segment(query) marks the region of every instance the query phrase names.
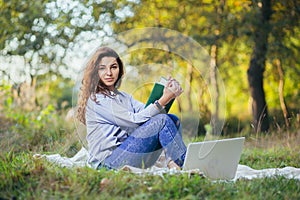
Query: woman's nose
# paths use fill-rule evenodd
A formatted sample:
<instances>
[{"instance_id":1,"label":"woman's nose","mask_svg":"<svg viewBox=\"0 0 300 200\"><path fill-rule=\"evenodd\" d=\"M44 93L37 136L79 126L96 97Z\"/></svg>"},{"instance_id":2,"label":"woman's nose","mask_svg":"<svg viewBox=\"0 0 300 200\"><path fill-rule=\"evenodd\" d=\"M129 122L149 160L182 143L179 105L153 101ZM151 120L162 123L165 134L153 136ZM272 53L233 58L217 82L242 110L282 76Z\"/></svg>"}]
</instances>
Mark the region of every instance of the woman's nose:
<instances>
[{"instance_id":1,"label":"woman's nose","mask_svg":"<svg viewBox=\"0 0 300 200\"><path fill-rule=\"evenodd\" d=\"M110 68L109 67L106 71L106 73L107 75L111 75L112 73Z\"/></svg>"}]
</instances>

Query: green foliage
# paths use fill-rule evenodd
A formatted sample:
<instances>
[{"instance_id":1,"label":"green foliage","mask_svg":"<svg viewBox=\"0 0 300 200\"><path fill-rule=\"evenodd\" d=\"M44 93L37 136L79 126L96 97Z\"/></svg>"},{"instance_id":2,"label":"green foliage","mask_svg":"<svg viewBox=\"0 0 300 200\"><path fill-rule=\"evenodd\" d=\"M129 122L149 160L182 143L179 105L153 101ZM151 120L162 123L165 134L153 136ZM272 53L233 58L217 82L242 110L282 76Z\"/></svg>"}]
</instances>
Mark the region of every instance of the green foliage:
<instances>
[{"instance_id":1,"label":"green foliage","mask_svg":"<svg viewBox=\"0 0 300 200\"><path fill-rule=\"evenodd\" d=\"M46 74L67 76L64 71L70 70L70 52L74 53L76 57L84 58L86 52L83 46L91 40L96 41L104 39L103 35L113 37L113 33L119 33L133 28L154 27L162 27L177 31L193 39L210 52L212 45L217 45L217 64L221 77L224 81L226 92L226 110L228 118L233 117L248 121L251 114L248 84L246 74L253 46L254 28L258 22L257 14L261 6L261 2L251 1L213 1L209 0L201 1L164 1L160 0L150 1L127 1L123 0L113 1L73 1L67 4L54 0L33 1L23 0L16 0L8 1L0 0L0 6L1 19L0 42L1 56L21 55L24 60L24 73L32 78L49 80ZM269 36L266 69L264 76L264 86L268 108L272 111L281 109L278 94L278 73L273 63L277 58L281 61L285 77L284 96L288 109L298 109L299 99L299 55L299 5L298 1L288 1L280 0L272 3L273 14L270 23L272 30ZM140 69L138 65L152 63L170 67L173 63L183 67L175 69L172 75L188 76L186 63L171 52L163 52L152 49L141 49L137 52L133 52L129 62L130 66L126 78L135 80L136 70L140 74L138 84L147 76L153 77L161 69L155 70L150 66ZM43 107L50 103L59 109L70 107L71 87L69 80L55 81L48 91L41 87L45 92L49 92L49 96L44 94L38 96L37 101ZM200 112L209 112L210 94L204 88L199 104ZM201 75L193 71L190 84L195 87L206 88L202 82ZM188 107L186 97L182 104L183 111L187 113ZM60 93L54 90L65 84ZM109 30L110 25L113 30ZM6 99L9 104L10 99Z\"/></svg>"},{"instance_id":2,"label":"green foliage","mask_svg":"<svg viewBox=\"0 0 300 200\"><path fill-rule=\"evenodd\" d=\"M52 103L56 110L59 110L70 109L72 106L73 97L73 95L74 81L69 78L65 78L61 75L57 75L52 73L47 73L45 74L37 77L37 83L36 88L37 98L38 104L42 107L44 107Z\"/></svg>"},{"instance_id":3,"label":"green foliage","mask_svg":"<svg viewBox=\"0 0 300 200\"><path fill-rule=\"evenodd\" d=\"M213 44L218 45L217 60L217 65L225 84L226 96L226 108L229 118L236 117L242 120L248 120L251 113L250 105L251 105L250 93L248 88L247 71L249 66L255 32L255 28L260 21L257 17L262 5L258 2L248 1L203 1L199 2L179 1L170 1L166 2L159 0L153 1L141 1L135 4L131 2L123 4L118 4L131 10L134 14L114 21L113 26L114 31L118 33L124 31L134 28L151 27L161 27L176 30L193 38L209 52ZM294 1L286 2L282 1L272 2L273 13L270 22L270 26L272 30L269 37L266 71L264 77L267 104L272 118L273 110L281 110L278 93L278 72L275 66L273 65L274 59L280 59L284 70L285 80L284 95L288 108L295 109L299 103L297 92L299 72L299 40L293 38L299 34L299 16L298 3ZM134 55L135 62L142 63L149 58L153 60L159 60L161 54L156 53L155 56L147 54ZM203 94L201 103L206 104L205 97ZM197 78L193 78L192 82L201 81ZM177 70L174 74L178 74L182 73ZM144 74L148 74L147 69Z\"/></svg>"},{"instance_id":4,"label":"green foliage","mask_svg":"<svg viewBox=\"0 0 300 200\"><path fill-rule=\"evenodd\" d=\"M52 149L55 143L66 142L61 137L72 129L60 129L61 125L65 122L60 122L57 118L57 113L54 112L53 106L49 106L38 113L32 113L34 112L24 114L22 113L16 113L12 115L11 122L12 126L10 127L3 133L5 137L11 136L6 142L2 144L2 148L7 151L8 149L13 148L16 152L21 151L25 149L37 151L40 150L46 151ZM5 116L9 118L9 115Z\"/></svg>"},{"instance_id":5,"label":"green foliage","mask_svg":"<svg viewBox=\"0 0 300 200\"><path fill-rule=\"evenodd\" d=\"M87 14L84 6L80 2L68 4L63 7L58 1L52 0L35 1L21 0L14 0L10 1L0 0L1 10L1 25L2 27L0 37L1 44L0 48L1 50L6 49L3 53L11 55L24 55L30 52L37 52L42 58L45 63L54 62L59 56L60 52L50 51L45 51L52 47L56 48L61 47L60 50L65 50L71 45L75 38L82 30L82 26L86 26L86 32L90 27L88 23L84 23L81 19L79 23L74 22L80 17Z\"/></svg>"},{"instance_id":6,"label":"green foliage","mask_svg":"<svg viewBox=\"0 0 300 200\"><path fill-rule=\"evenodd\" d=\"M3 110L6 116L1 116L1 121L6 121L7 124L2 128L1 133L3 138L5 138L5 142L0 144L3 151L9 151L11 148L14 151L19 152L24 150L41 151L48 151L54 148L56 143L61 144L62 148L68 142L64 136L65 134L73 131L73 123L70 121L66 123L64 120L64 115L56 110L55 110L54 106L50 104L46 107L40 110L35 110L30 112L23 110L23 112L20 110L15 108L12 103L6 104ZM8 96L9 103L11 98Z\"/></svg>"}]
</instances>

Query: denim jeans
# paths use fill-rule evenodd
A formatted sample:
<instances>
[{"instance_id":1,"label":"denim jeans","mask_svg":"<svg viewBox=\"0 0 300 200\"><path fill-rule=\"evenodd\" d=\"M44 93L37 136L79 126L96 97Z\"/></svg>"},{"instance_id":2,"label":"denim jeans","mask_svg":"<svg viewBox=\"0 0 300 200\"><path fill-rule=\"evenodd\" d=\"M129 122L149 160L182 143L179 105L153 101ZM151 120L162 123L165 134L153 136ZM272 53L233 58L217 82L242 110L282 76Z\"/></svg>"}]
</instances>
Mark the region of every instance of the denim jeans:
<instances>
[{"instance_id":1,"label":"denim jeans","mask_svg":"<svg viewBox=\"0 0 300 200\"><path fill-rule=\"evenodd\" d=\"M106 158L101 165L110 169L118 169L126 165L127 165L139 168L146 168L150 167L155 164L155 163L163 150L165 151L165 155L167 160L173 160L177 165L182 166L183 164L186 152L186 147L182 139L181 131L181 127L179 119L175 115L167 114L158 114L150 119L146 122L140 126L131 134L128 137L123 143L113 150L112 154Z\"/></svg>"}]
</instances>

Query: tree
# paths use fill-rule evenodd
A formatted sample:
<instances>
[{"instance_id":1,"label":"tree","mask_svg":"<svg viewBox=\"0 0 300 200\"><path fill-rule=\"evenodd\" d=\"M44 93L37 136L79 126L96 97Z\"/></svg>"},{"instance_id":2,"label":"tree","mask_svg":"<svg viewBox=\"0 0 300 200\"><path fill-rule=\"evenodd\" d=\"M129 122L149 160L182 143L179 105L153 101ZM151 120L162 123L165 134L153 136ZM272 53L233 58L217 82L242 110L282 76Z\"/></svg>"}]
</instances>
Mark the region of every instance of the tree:
<instances>
[{"instance_id":1,"label":"tree","mask_svg":"<svg viewBox=\"0 0 300 200\"><path fill-rule=\"evenodd\" d=\"M268 131L269 127L268 114L268 110L266 102L263 84L263 73L265 70L265 65L268 46L268 36L270 32L270 20L272 12L271 1L269 0L263 0L262 3L258 3L258 5L253 4L254 7L258 6L257 8L258 10L256 15L258 20L255 21L254 38L254 46L253 51L251 57L250 64L249 68L247 72L250 91L252 99L253 124L256 132L264 131L262 132Z\"/></svg>"},{"instance_id":2,"label":"tree","mask_svg":"<svg viewBox=\"0 0 300 200\"><path fill-rule=\"evenodd\" d=\"M32 91L35 91L37 76L48 73L66 76L74 70L70 65L70 59L66 59L69 53L81 47L80 41L84 40L85 44L89 40L84 35L88 32L91 39L99 34L104 25L100 19L100 15L110 11L104 9L97 13L90 9L90 4L80 0L69 1L67 2L52 0L31 1L27 0L0 0L0 54L1 58L9 58L12 60L15 58L21 58L24 63L16 63L22 66L17 70L21 73L19 79L24 80L26 76L29 80ZM5 69L0 69L0 76L6 76ZM82 48L80 54L84 54ZM34 92L31 96L35 98ZM15 84L21 84L21 81ZM94 30L95 34L92 34Z\"/></svg>"},{"instance_id":3,"label":"tree","mask_svg":"<svg viewBox=\"0 0 300 200\"><path fill-rule=\"evenodd\" d=\"M202 96L203 101L201 101L202 105L206 103L211 105L212 124L215 128L215 121L217 121L221 118L225 118L225 108L223 108L225 103L220 101L220 96L225 94L221 94L222 90L218 85L220 77L217 76L217 67L222 67L221 58L219 61L219 48L221 48L223 44L233 42L237 37L236 30L239 26L234 15L229 16L231 10L236 7L233 3L229 4L225 1L216 2L206 1L165 1L157 0L155 1L141 1L138 5L134 6L131 5L133 15L118 21L113 24L113 27L116 32L121 32L134 27L162 27L176 30L193 38L207 50L211 57L210 67L207 66L207 74L201 74L202 77L206 75L210 77L204 77L209 81L206 83L210 88L210 98L214 102L205 102ZM199 79L195 79L195 71L191 70L191 66L187 65L187 69L186 80L191 81L186 85L192 85L191 82L200 82ZM187 87L185 97L186 97L189 110L192 108L191 93L191 88ZM213 131L214 134L220 134L220 131ZM202 84L197 87L204 87Z\"/></svg>"},{"instance_id":4,"label":"tree","mask_svg":"<svg viewBox=\"0 0 300 200\"><path fill-rule=\"evenodd\" d=\"M299 4L297 1L278 1L264 0L256 4L252 4L254 13L255 21L251 20L254 31L253 36L254 45L249 67L247 72L250 91L252 99L252 110L254 130L257 132L265 132L269 130L268 108L263 85L265 66L268 58L273 63L276 70L279 75L279 97L281 108L284 114L286 125L289 126L288 120L289 115L283 94L284 78L282 63L295 63L294 61L297 57L297 48L299 51L299 45L292 45L288 38L298 33L295 31L299 24L300 15ZM293 70L298 71L295 66Z\"/></svg>"},{"instance_id":5,"label":"tree","mask_svg":"<svg viewBox=\"0 0 300 200\"><path fill-rule=\"evenodd\" d=\"M70 70L69 60L65 60L68 53L75 50L81 44L80 41L88 42L89 38L84 38L85 33L89 33L89 37L92 39L99 34L104 25L100 19L101 15L110 11L103 9L94 14L90 7L92 3L86 3L80 0L76 0L67 2L52 0L31 1L27 0L14 0L8 1L4 0L0 0L0 20L1 25L0 36L0 50L1 56L21 56L25 61L25 67L30 68L23 71L29 73L32 79L38 74L51 71L54 73L61 73L61 69ZM95 34L92 34L94 30Z\"/></svg>"},{"instance_id":6,"label":"tree","mask_svg":"<svg viewBox=\"0 0 300 200\"><path fill-rule=\"evenodd\" d=\"M300 45L294 42L296 40L292 39L300 34L297 31L299 26L300 16L299 3L296 1L277 1L273 3L273 15L271 23L272 23L272 32L270 33L269 44L268 57L274 69L272 73L277 74L276 79L278 82L278 96L286 127L290 127L290 122L291 114L287 103L285 97L285 93L291 92L285 90L286 74L289 71L294 74L300 74L299 68L296 68L297 64L299 65L298 53L300 49ZM289 79L294 79L290 75Z\"/></svg>"},{"instance_id":7,"label":"tree","mask_svg":"<svg viewBox=\"0 0 300 200\"><path fill-rule=\"evenodd\" d=\"M293 89L288 90L281 86L281 101L286 103L287 110L291 106L297 107L299 92L294 89L299 87L299 39L299 4L297 0L261 1L242 0L230 1L213 1L209 0L195 1L178 0L166 1L161 0L149 1L144 0L136 1L118 0L114 1L76 0L66 2L54 0L31 1L25 0L0 0L0 26L0 54L5 57L20 56L24 61L24 72L29 73L34 87L36 75L49 72L54 74L61 73L61 69L69 69L67 54L76 51L78 56L85 57L82 46L92 40L95 47L108 37L112 38L114 33L118 34L133 28L154 27L166 28L177 31L193 39L203 46L211 56L211 75L209 81L212 90L216 91L215 102L212 102L206 85L199 80L204 76L198 73L191 64L184 62L180 59L175 60L176 55L172 55L172 50L169 46L169 51L144 51L134 52L133 64L150 61L171 66L179 65L186 67L175 73L186 77L186 97L180 108L192 111L196 107L193 103L192 86L204 90L197 94L201 101L199 107L211 108L201 110L208 115L214 115L218 118L224 116L218 116L220 90L215 83L221 79L235 90L233 95L231 90L227 90L226 98L231 98L231 106L235 107L235 114L239 114L240 110L245 109L247 100L248 82L253 100L253 118L255 130L260 131L268 130L268 110L263 82L268 76L264 78L266 66L272 63L277 65L272 72L280 75L279 79L282 83L289 76L286 86ZM220 76L216 76L217 66L220 71ZM240 109L238 101L243 103L244 107ZM216 105L215 109L210 107L210 103ZM181 45L180 41L174 41L176 44ZM245 72L248 68L247 78ZM239 99L243 94L243 100ZM149 72L150 68L144 74Z\"/></svg>"}]
</instances>

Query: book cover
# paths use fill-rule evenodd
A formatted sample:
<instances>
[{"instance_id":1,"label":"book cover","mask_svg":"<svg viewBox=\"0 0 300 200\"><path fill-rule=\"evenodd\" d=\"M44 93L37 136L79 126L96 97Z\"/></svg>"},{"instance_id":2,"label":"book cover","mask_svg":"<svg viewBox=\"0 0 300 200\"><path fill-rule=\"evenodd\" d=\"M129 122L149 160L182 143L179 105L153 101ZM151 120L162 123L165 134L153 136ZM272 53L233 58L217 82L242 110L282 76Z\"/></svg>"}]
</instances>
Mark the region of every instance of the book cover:
<instances>
[{"instance_id":1,"label":"book cover","mask_svg":"<svg viewBox=\"0 0 300 200\"><path fill-rule=\"evenodd\" d=\"M162 79L158 82L155 82L149 97L147 102L145 106L146 107L150 104L155 102L157 100L163 95L163 91L166 83L167 83L167 79L166 79L163 77L160 78ZM165 107L166 114L167 113L168 113L175 99L172 99Z\"/></svg>"}]
</instances>

